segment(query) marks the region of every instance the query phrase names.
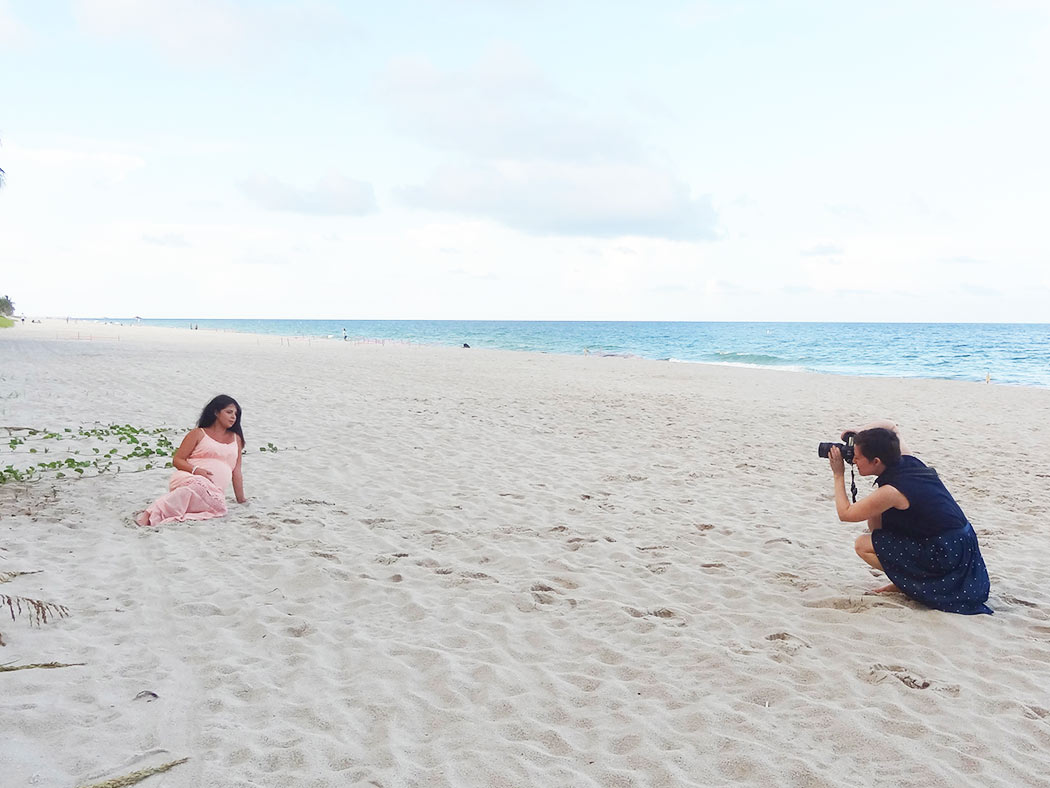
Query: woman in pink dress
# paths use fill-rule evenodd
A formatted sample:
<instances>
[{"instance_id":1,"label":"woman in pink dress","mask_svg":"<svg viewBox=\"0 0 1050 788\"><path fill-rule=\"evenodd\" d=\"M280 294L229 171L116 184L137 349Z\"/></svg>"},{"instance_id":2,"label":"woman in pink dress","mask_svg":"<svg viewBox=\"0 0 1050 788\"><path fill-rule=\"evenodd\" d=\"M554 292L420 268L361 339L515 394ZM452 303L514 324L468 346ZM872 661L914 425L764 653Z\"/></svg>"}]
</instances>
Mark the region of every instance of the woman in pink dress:
<instances>
[{"instance_id":1,"label":"woman in pink dress","mask_svg":"<svg viewBox=\"0 0 1050 788\"><path fill-rule=\"evenodd\" d=\"M223 516L227 513L225 491L232 479L235 498L240 503L246 502L241 471L241 458L244 442L241 426L241 407L234 399L226 395L219 395L204 407L196 428L187 434L175 454L172 463L175 469L169 482L169 492L159 498L148 508L135 518L138 525L157 525L188 520L201 520Z\"/></svg>"}]
</instances>

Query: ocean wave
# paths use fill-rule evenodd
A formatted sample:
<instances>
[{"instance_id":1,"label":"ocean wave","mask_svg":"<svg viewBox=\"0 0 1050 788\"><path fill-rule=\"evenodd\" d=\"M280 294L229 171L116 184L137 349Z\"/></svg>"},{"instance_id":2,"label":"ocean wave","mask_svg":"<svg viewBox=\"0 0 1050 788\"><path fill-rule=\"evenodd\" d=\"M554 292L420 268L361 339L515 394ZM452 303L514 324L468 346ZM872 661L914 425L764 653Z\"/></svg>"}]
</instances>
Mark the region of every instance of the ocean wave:
<instances>
[{"instance_id":1,"label":"ocean wave","mask_svg":"<svg viewBox=\"0 0 1050 788\"><path fill-rule=\"evenodd\" d=\"M730 351L717 351L713 354L705 356L701 360L719 363L734 363L745 364L749 366L772 366L789 365L797 362L778 356L759 353L753 353Z\"/></svg>"},{"instance_id":2,"label":"ocean wave","mask_svg":"<svg viewBox=\"0 0 1050 788\"><path fill-rule=\"evenodd\" d=\"M741 361L713 360L682 359L674 357L670 357L664 360L673 363L698 364L717 366L722 366L746 368L761 369L769 369L774 366L778 371L797 372L811 372L815 370L800 365L783 362L775 365Z\"/></svg>"}]
</instances>

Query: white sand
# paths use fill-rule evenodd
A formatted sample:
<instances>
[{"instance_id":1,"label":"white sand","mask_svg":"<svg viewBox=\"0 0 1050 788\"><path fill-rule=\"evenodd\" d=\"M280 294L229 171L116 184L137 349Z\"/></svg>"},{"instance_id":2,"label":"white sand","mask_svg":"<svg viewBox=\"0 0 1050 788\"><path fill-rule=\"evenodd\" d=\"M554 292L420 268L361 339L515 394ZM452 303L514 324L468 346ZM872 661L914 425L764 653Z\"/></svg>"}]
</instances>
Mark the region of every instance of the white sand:
<instances>
[{"instance_id":1,"label":"white sand","mask_svg":"<svg viewBox=\"0 0 1050 788\"><path fill-rule=\"evenodd\" d=\"M143 530L130 517L166 489L167 470L0 485L0 572L40 571L0 585L0 592L66 604L69 617L38 627L0 616L0 663L84 662L82 667L0 673L0 781L4 786L84 784L187 756L190 761L144 783L151 786L808 786L1050 786L1050 571L1047 567L1050 391L980 384L839 377L644 361L270 338L182 330L47 322L0 331L0 425L64 430L116 423L187 430L211 395L229 392L244 406L245 485L250 501L220 520ZM830 470L814 449L840 427L879 417L897 418L914 453L936 466L978 530L992 579L992 616L964 617L925 609L898 596L864 595L881 581L852 552L860 526L840 524L834 514ZM0 431L0 466L30 459Z\"/></svg>"}]
</instances>

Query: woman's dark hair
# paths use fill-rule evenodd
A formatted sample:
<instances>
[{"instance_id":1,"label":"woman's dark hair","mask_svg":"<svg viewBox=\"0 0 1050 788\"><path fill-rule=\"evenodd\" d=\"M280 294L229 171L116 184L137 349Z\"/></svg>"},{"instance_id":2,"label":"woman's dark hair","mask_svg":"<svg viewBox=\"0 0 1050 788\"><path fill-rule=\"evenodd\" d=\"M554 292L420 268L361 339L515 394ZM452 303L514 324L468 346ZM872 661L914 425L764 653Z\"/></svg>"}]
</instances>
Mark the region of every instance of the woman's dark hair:
<instances>
[{"instance_id":1,"label":"woman's dark hair","mask_svg":"<svg viewBox=\"0 0 1050 788\"><path fill-rule=\"evenodd\" d=\"M855 445L859 447L866 458L873 461L878 458L888 468L895 466L900 462L901 457L900 442L896 433L888 429L882 428L873 428L856 433Z\"/></svg>"},{"instance_id":2,"label":"woman's dark hair","mask_svg":"<svg viewBox=\"0 0 1050 788\"><path fill-rule=\"evenodd\" d=\"M232 404L236 407L236 421L229 431L233 432L240 437L243 448L244 438L241 426L241 418L242 410L240 405L231 397L227 395L217 395L202 410L197 426L203 428L212 426L215 422L219 412Z\"/></svg>"}]
</instances>

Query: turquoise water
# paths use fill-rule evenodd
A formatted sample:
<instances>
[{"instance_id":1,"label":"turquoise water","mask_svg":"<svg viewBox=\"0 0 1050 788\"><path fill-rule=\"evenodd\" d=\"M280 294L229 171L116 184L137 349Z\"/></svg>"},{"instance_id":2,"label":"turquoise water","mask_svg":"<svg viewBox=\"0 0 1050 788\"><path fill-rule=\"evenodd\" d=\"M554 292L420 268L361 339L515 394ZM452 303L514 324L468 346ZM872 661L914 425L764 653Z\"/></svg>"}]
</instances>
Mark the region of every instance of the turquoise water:
<instances>
[{"instance_id":1,"label":"turquoise water","mask_svg":"<svg viewBox=\"0 0 1050 788\"><path fill-rule=\"evenodd\" d=\"M453 346L469 343L472 347L568 354L594 353L686 362L729 364L854 375L939 378L982 382L989 373L994 383L1050 387L1050 324L793 323L478 321L245 320L159 319L141 321L150 325L219 330L273 335L341 338L344 327L351 338L384 339Z\"/></svg>"}]
</instances>

